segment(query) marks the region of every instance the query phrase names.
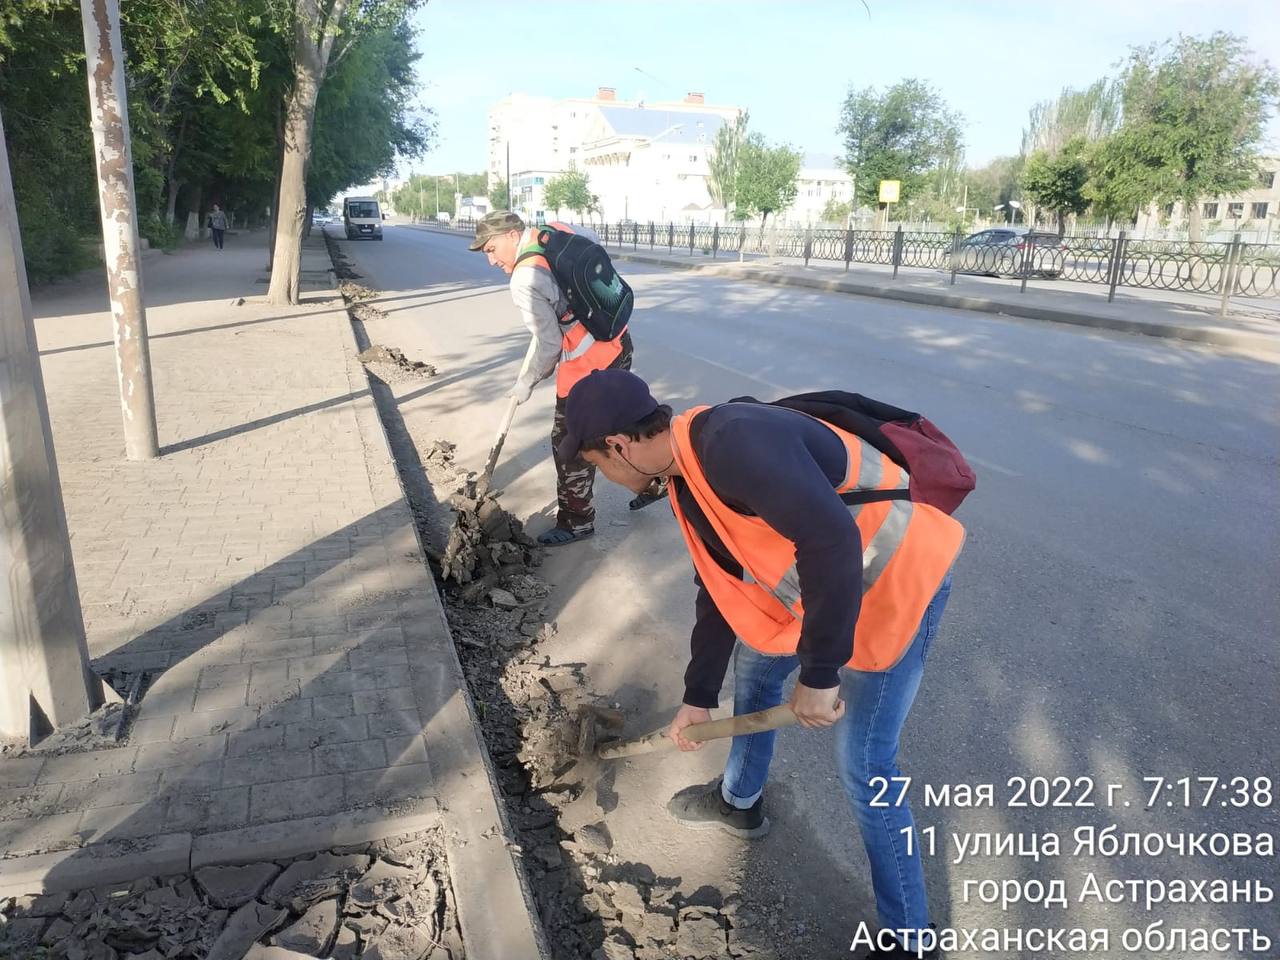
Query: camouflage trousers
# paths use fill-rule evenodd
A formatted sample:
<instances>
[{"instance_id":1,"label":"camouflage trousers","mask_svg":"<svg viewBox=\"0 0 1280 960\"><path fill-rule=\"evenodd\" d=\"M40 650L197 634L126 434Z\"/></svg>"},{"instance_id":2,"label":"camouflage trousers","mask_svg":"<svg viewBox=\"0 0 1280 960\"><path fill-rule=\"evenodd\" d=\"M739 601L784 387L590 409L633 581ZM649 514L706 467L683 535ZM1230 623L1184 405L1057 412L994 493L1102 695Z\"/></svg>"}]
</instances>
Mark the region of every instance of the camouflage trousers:
<instances>
[{"instance_id":1,"label":"camouflage trousers","mask_svg":"<svg viewBox=\"0 0 1280 960\"><path fill-rule=\"evenodd\" d=\"M565 398L557 397L551 436L552 451L557 474L557 506L556 527L577 532L593 528L595 515L593 503L593 486L596 469L580 457L563 462L557 452L561 440L565 434ZM633 349L629 333L623 333L622 351L608 369L631 369ZM657 479L656 485L665 482Z\"/></svg>"}]
</instances>

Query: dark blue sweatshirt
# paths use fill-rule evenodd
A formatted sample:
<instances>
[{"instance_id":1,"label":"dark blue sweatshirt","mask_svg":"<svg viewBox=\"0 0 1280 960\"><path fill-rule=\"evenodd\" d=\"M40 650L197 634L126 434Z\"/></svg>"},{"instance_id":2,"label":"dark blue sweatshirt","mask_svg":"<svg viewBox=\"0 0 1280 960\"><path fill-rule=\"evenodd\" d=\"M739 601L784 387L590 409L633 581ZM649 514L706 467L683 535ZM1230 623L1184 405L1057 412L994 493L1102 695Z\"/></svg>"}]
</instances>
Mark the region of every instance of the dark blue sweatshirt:
<instances>
[{"instance_id":1,"label":"dark blue sweatshirt","mask_svg":"<svg viewBox=\"0 0 1280 960\"><path fill-rule=\"evenodd\" d=\"M848 509L835 492L847 473L847 451L839 437L820 422L794 411L762 404L733 403L716 406L700 415L692 446L710 486L720 499L738 512L758 516L794 544L805 613L799 645L800 683L822 690L840 685L838 671L852 656L854 628L859 614L862 589L862 547L860 533ZM735 633L719 612L699 577L694 576L699 588L696 604L697 619L691 635L691 659L685 675L685 704L715 708L735 642ZM721 541L681 478L672 478L672 487L684 514L722 568L741 579L742 568Z\"/></svg>"}]
</instances>

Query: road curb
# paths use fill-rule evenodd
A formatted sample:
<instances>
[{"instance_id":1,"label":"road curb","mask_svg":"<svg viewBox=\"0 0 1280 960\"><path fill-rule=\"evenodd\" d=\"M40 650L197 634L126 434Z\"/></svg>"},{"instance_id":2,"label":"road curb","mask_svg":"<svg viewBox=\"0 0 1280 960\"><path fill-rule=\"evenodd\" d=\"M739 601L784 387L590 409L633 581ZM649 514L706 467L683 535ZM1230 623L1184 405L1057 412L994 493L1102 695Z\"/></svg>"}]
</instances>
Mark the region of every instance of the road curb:
<instances>
[{"instance_id":1,"label":"road curb","mask_svg":"<svg viewBox=\"0 0 1280 960\"><path fill-rule=\"evenodd\" d=\"M156 835L139 841L109 840L67 850L16 857L0 861L0 897L30 895L95 887L107 884L129 882L151 876L182 874L189 872L193 839L190 833Z\"/></svg>"},{"instance_id":2,"label":"road curb","mask_svg":"<svg viewBox=\"0 0 1280 960\"><path fill-rule=\"evenodd\" d=\"M1190 326L1150 323L1031 304L1019 304L977 296L907 289L858 282L841 278L822 277L736 263L684 263L651 255L610 251L613 259L658 266L713 276L723 276L772 284L896 300L928 306L954 308L1166 339L1172 339L1280 355L1280 338L1219 326Z\"/></svg>"},{"instance_id":3,"label":"road curb","mask_svg":"<svg viewBox=\"0 0 1280 960\"><path fill-rule=\"evenodd\" d=\"M326 816L264 824L227 831L197 835L190 842L190 871L213 865L237 865L266 860L289 859L336 847L350 846L428 830L440 822L439 806L433 797L412 801L412 810L390 814L380 808L344 811Z\"/></svg>"},{"instance_id":4,"label":"road curb","mask_svg":"<svg viewBox=\"0 0 1280 960\"><path fill-rule=\"evenodd\" d=\"M500 796L495 768L480 735L477 711L469 693L434 578L428 569L427 555L401 483L381 412L395 413L395 401L385 384L369 376L355 356L361 348L354 324L349 321L350 343L345 346L351 394L369 393L353 404L362 436L366 437L366 460L377 501L395 505L403 516L394 543L387 543L390 555L414 558L411 593L424 601L422 615L402 625L408 643L410 682L424 725L423 733L441 812L442 831L468 960L545 960L550 957L526 874L517 857L518 848Z\"/></svg>"}]
</instances>

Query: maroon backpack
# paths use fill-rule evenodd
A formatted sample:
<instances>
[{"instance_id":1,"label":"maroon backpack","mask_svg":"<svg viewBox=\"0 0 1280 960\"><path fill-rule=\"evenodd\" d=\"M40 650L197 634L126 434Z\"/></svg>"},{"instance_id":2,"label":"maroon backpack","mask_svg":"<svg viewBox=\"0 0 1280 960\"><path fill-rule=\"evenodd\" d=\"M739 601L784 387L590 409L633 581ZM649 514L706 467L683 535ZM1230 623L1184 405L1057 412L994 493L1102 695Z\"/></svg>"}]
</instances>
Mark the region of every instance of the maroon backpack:
<instances>
[{"instance_id":1,"label":"maroon backpack","mask_svg":"<svg viewBox=\"0 0 1280 960\"><path fill-rule=\"evenodd\" d=\"M909 491L854 491L841 496L850 505L892 499L907 499L928 504L951 515L977 484L974 471L951 440L928 419L920 415L859 394L842 391L822 391L782 398L770 404L805 413L852 433L870 444L908 472L910 478ZM760 402L751 397L741 397L732 402Z\"/></svg>"}]
</instances>

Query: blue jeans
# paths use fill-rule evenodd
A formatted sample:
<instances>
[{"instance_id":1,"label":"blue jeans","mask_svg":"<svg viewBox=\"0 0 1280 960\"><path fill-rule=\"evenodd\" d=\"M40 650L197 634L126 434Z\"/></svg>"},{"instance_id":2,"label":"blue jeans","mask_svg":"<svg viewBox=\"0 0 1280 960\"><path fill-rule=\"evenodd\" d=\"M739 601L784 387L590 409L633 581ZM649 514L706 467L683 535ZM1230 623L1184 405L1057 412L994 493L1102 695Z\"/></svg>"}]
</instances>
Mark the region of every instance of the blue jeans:
<instances>
[{"instance_id":1,"label":"blue jeans","mask_svg":"<svg viewBox=\"0 0 1280 960\"><path fill-rule=\"evenodd\" d=\"M899 662L884 672L842 671L841 695L847 712L835 726L837 767L859 826L868 857L881 928L915 930L927 927L929 920L918 836L909 855L903 829L915 826L908 802L894 805L900 791L890 780L888 789L871 785L872 779L900 777L897 759L900 733L921 682L924 665L950 593L951 577L949 573L927 608L917 634ZM798 656L766 656L739 642L735 650L735 716L768 708L784 702L783 686L787 678L800 667ZM750 807L763 792L776 740L776 731L733 738L721 788L726 801L737 807ZM878 793L884 806L870 806Z\"/></svg>"}]
</instances>

